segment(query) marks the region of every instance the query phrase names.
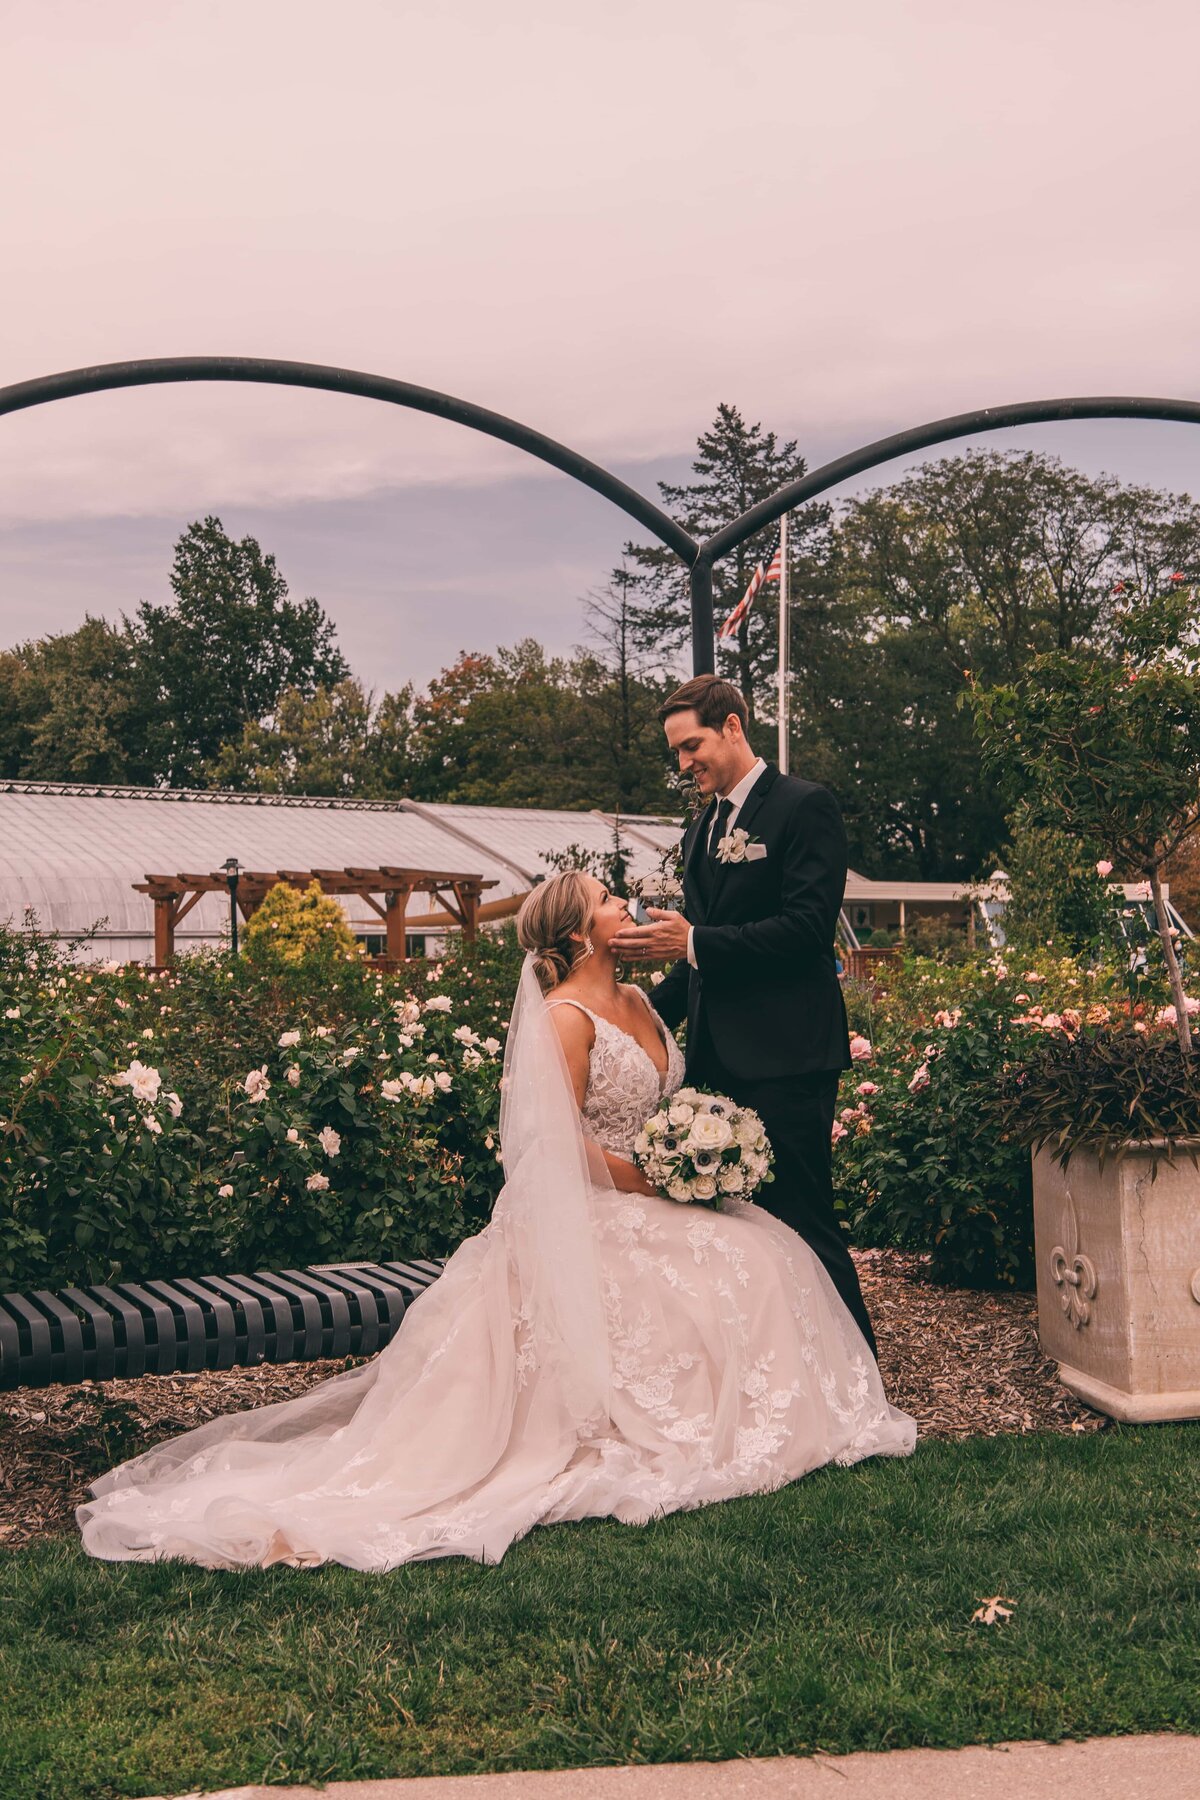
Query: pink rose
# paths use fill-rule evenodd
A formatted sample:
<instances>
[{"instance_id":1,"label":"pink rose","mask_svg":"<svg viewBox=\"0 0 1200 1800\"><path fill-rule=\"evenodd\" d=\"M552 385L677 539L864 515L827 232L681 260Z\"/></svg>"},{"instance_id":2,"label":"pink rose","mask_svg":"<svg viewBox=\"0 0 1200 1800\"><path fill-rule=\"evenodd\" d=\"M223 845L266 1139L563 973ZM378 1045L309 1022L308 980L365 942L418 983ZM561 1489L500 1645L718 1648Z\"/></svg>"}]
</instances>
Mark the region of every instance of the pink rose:
<instances>
[{"instance_id":1,"label":"pink rose","mask_svg":"<svg viewBox=\"0 0 1200 1800\"><path fill-rule=\"evenodd\" d=\"M1097 862L1095 866L1097 875L1104 879L1111 874L1113 867L1112 862L1105 859Z\"/></svg>"},{"instance_id":2,"label":"pink rose","mask_svg":"<svg viewBox=\"0 0 1200 1800\"><path fill-rule=\"evenodd\" d=\"M873 1053L870 1041L864 1037L856 1034L850 1040L850 1053L853 1061L859 1061L870 1060Z\"/></svg>"},{"instance_id":3,"label":"pink rose","mask_svg":"<svg viewBox=\"0 0 1200 1800\"><path fill-rule=\"evenodd\" d=\"M866 1081L857 1085L856 1091L859 1096L867 1097L878 1093L879 1090L878 1085L870 1081Z\"/></svg>"}]
</instances>

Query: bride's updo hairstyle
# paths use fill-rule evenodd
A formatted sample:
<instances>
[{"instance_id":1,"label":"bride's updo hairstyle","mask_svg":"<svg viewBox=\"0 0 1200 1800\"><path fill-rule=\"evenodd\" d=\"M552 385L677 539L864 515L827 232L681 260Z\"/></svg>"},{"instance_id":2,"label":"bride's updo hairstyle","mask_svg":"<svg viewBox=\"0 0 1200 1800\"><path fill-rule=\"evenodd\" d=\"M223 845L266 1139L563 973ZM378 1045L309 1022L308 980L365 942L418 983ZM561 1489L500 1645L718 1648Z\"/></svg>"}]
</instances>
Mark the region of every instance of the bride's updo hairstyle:
<instances>
[{"instance_id":1,"label":"bride's updo hairstyle","mask_svg":"<svg viewBox=\"0 0 1200 1800\"><path fill-rule=\"evenodd\" d=\"M567 978L575 964L584 960L591 954L590 944L578 941L581 934L585 938L593 909L585 879L578 871L568 870L555 875L533 888L521 906L517 919L517 936L521 947L534 957L534 970L543 993L548 993Z\"/></svg>"}]
</instances>

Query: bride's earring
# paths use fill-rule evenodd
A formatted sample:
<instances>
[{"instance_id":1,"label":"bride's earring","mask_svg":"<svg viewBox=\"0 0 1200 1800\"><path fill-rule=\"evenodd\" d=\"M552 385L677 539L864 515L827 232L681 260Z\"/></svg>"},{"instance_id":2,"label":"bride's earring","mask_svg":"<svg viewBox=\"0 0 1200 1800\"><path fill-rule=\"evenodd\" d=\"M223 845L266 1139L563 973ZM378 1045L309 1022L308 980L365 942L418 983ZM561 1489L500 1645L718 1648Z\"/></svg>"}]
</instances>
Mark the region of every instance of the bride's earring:
<instances>
[{"instance_id":1,"label":"bride's earring","mask_svg":"<svg viewBox=\"0 0 1200 1800\"><path fill-rule=\"evenodd\" d=\"M594 948L589 934L584 936L580 950L573 960L573 966L577 966L589 957L594 954Z\"/></svg>"}]
</instances>

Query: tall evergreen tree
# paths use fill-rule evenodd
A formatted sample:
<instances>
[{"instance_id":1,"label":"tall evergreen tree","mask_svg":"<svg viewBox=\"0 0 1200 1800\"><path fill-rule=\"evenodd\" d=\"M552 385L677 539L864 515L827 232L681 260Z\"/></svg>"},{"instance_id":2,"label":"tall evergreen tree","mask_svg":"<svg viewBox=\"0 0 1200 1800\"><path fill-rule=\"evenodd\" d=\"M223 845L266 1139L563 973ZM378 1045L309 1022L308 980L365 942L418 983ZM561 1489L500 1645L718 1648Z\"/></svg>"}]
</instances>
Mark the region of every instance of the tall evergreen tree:
<instances>
[{"instance_id":1,"label":"tall evergreen tree","mask_svg":"<svg viewBox=\"0 0 1200 1800\"><path fill-rule=\"evenodd\" d=\"M781 443L759 423L748 425L737 407L722 403L710 428L699 437L692 469L697 480L686 484L658 483L664 508L700 541L781 487L803 476L808 467L794 440ZM627 545L626 554L638 571L637 643L663 666L682 672L684 647L690 640L689 582L676 554L662 545ZM766 593L741 622L736 638L718 646L717 671L736 682L745 698L753 726L762 718L775 718L775 674L778 652L777 611ZM821 583L829 550L830 506L820 502L796 511L790 521L792 593L796 596ZM739 602L759 560L769 554L776 526L749 539L714 568L714 605L718 625Z\"/></svg>"}]
</instances>

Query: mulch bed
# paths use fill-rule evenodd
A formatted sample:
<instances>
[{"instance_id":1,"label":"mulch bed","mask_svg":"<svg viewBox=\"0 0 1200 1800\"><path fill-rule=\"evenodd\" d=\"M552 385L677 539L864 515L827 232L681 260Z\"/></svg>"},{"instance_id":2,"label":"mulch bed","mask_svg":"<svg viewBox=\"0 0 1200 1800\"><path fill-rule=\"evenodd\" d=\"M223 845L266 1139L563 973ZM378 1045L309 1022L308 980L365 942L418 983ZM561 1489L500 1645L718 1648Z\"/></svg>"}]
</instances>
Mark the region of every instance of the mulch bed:
<instances>
[{"instance_id":1,"label":"mulch bed","mask_svg":"<svg viewBox=\"0 0 1200 1800\"><path fill-rule=\"evenodd\" d=\"M1068 1395L1037 1345L1035 1298L1030 1294L990 1293L933 1286L922 1277L922 1258L886 1249L854 1253L878 1339L881 1372L891 1401L917 1418L922 1437L945 1439L1047 1431L1065 1433L1103 1429L1108 1422ZM73 1512L97 1474L152 1444L222 1413L293 1397L346 1366L344 1360L19 1391L0 1395L0 1544L11 1548L74 1530Z\"/></svg>"}]
</instances>

